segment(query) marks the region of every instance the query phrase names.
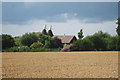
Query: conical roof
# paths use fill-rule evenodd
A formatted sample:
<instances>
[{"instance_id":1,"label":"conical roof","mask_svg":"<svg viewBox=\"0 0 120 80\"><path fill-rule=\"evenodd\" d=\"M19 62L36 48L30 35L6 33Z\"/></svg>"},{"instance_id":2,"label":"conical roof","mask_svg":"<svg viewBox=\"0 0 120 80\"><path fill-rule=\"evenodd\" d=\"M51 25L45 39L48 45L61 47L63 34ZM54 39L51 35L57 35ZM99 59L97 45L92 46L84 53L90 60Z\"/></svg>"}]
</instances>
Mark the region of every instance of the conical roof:
<instances>
[{"instance_id":1,"label":"conical roof","mask_svg":"<svg viewBox=\"0 0 120 80\"><path fill-rule=\"evenodd\" d=\"M51 31L52 26L51 26L49 31L48 29L48 35L52 37L53 35L52 29Z\"/></svg>"},{"instance_id":2,"label":"conical roof","mask_svg":"<svg viewBox=\"0 0 120 80\"><path fill-rule=\"evenodd\" d=\"M47 35L46 26L45 24L45 28L42 30L42 34Z\"/></svg>"}]
</instances>

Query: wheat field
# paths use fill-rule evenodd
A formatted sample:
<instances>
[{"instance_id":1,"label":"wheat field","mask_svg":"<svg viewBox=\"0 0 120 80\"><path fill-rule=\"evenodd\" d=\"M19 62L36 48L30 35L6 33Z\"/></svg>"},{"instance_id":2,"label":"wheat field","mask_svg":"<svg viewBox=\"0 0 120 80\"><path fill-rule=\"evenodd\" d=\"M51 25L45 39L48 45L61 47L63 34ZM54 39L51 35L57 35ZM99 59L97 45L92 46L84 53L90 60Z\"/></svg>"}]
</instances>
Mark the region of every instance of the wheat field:
<instances>
[{"instance_id":1,"label":"wheat field","mask_svg":"<svg viewBox=\"0 0 120 80\"><path fill-rule=\"evenodd\" d=\"M2 77L5 78L118 78L118 52L113 51L101 52L95 52L91 51L93 52L3 52L2 55Z\"/></svg>"}]
</instances>

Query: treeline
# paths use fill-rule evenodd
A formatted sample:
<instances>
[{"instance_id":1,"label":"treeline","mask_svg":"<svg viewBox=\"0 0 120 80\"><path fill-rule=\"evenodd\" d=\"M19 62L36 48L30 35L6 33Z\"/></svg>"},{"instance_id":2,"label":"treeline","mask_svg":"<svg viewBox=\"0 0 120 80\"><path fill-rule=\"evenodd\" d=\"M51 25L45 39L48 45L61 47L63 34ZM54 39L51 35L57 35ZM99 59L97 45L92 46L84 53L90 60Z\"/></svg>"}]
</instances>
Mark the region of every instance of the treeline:
<instances>
[{"instance_id":1,"label":"treeline","mask_svg":"<svg viewBox=\"0 0 120 80\"><path fill-rule=\"evenodd\" d=\"M72 51L117 51L118 49L118 36L117 35L115 36L111 36L111 35L107 33L103 33L102 31L98 31L98 32L90 36L87 36L84 38L83 39L81 38L74 42L72 47L71 48Z\"/></svg>"},{"instance_id":2,"label":"treeline","mask_svg":"<svg viewBox=\"0 0 120 80\"><path fill-rule=\"evenodd\" d=\"M0 35L1 37L2 35L2 49L3 51L14 52L31 52L48 51L59 51L64 47L65 47L66 43L64 46L61 41L61 40L57 38L53 38L50 36L42 34L39 32L33 32L31 33L27 33L21 36L15 37L10 36L12 35L4 34ZM98 32L92 35L88 36L84 37L86 38L81 37L73 43L73 46L69 49L72 51L115 51L120 50L119 48L120 46L118 45L119 43L119 37L118 35L114 36L111 36L111 35L107 33L103 33L102 31L98 31ZM81 36L83 36L82 34Z\"/></svg>"},{"instance_id":3,"label":"treeline","mask_svg":"<svg viewBox=\"0 0 120 80\"><path fill-rule=\"evenodd\" d=\"M13 36L6 34L4 34L0 35L2 36L2 49L3 51L16 52L27 52L31 51L29 52L34 51L60 51L60 50L63 46L60 39L56 38L57 37L53 38L51 36L45 35L39 32L33 32L31 33L27 33L21 36L15 37L11 37Z\"/></svg>"},{"instance_id":4,"label":"treeline","mask_svg":"<svg viewBox=\"0 0 120 80\"><path fill-rule=\"evenodd\" d=\"M0 39L1 37L3 38L1 39L0 40L2 40L2 51L5 52L3 51L14 52L32 52L37 51L35 52L44 51L59 51L64 47L66 47L66 43L64 46L61 41L61 40L56 37L52 38L51 36L45 35L39 32L34 32L30 33L25 33L25 34L21 36L13 37L11 35L5 34L0 35ZM82 28L78 34L79 39L74 42L73 41L73 45L70 47L70 51L120 51L120 18L118 18L117 25L118 23L118 27L116 29L117 35L115 36L111 36L110 34L102 32L103 31L98 31L98 32L92 35L84 37L83 34Z\"/></svg>"},{"instance_id":5,"label":"treeline","mask_svg":"<svg viewBox=\"0 0 120 80\"><path fill-rule=\"evenodd\" d=\"M73 46L71 47L71 51L120 51L120 18L118 18L117 21L118 27L116 29L117 35L115 36L111 36L111 35L107 33L103 33L102 31L98 31L98 32L90 36L88 36L83 39L82 40L83 36L84 38L83 33L81 28L80 32L78 32L78 35L79 39L73 43Z\"/></svg>"}]
</instances>

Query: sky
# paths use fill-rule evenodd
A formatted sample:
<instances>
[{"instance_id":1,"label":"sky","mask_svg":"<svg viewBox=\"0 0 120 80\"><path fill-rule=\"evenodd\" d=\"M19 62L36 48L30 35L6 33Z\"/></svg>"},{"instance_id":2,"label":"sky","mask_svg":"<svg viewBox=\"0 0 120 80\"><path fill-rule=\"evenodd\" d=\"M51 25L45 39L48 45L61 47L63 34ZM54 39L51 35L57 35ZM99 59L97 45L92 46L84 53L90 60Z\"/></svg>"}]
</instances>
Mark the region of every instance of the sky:
<instances>
[{"instance_id":1,"label":"sky","mask_svg":"<svg viewBox=\"0 0 120 80\"><path fill-rule=\"evenodd\" d=\"M47 30L49 30L51 25L52 25L52 30L55 36L56 35L75 35L77 38L77 33L81 30L79 29L83 29L83 34L84 36L91 35L100 30L101 30L104 32L106 32L112 35L116 35L116 29L117 25L116 23L118 15L118 2L2 2L2 33L7 34L9 34L13 36L20 36L26 33L27 32L41 32L44 27L44 25L47 25Z\"/></svg>"}]
</instances>

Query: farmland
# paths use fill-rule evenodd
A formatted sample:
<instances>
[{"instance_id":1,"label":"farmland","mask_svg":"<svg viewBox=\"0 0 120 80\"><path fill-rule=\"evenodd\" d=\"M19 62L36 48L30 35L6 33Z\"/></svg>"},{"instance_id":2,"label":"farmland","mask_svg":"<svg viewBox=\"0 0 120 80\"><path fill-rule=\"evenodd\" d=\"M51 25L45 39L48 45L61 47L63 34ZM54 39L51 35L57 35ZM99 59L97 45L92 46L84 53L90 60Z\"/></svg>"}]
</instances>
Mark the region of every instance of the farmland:
<instances>
[{"instance_id":1,"label":"farmland","mask_svg":"<svg viewBox=\"0 0 120 80\"><path fill-rule=\"evenodd\" d=\"M99 52L89 52L85 51L87 52L3 52L2 55L2 77L5 78L117 78L118 76L118 52L113 51Z\"/></svg>"}]
</instances>

